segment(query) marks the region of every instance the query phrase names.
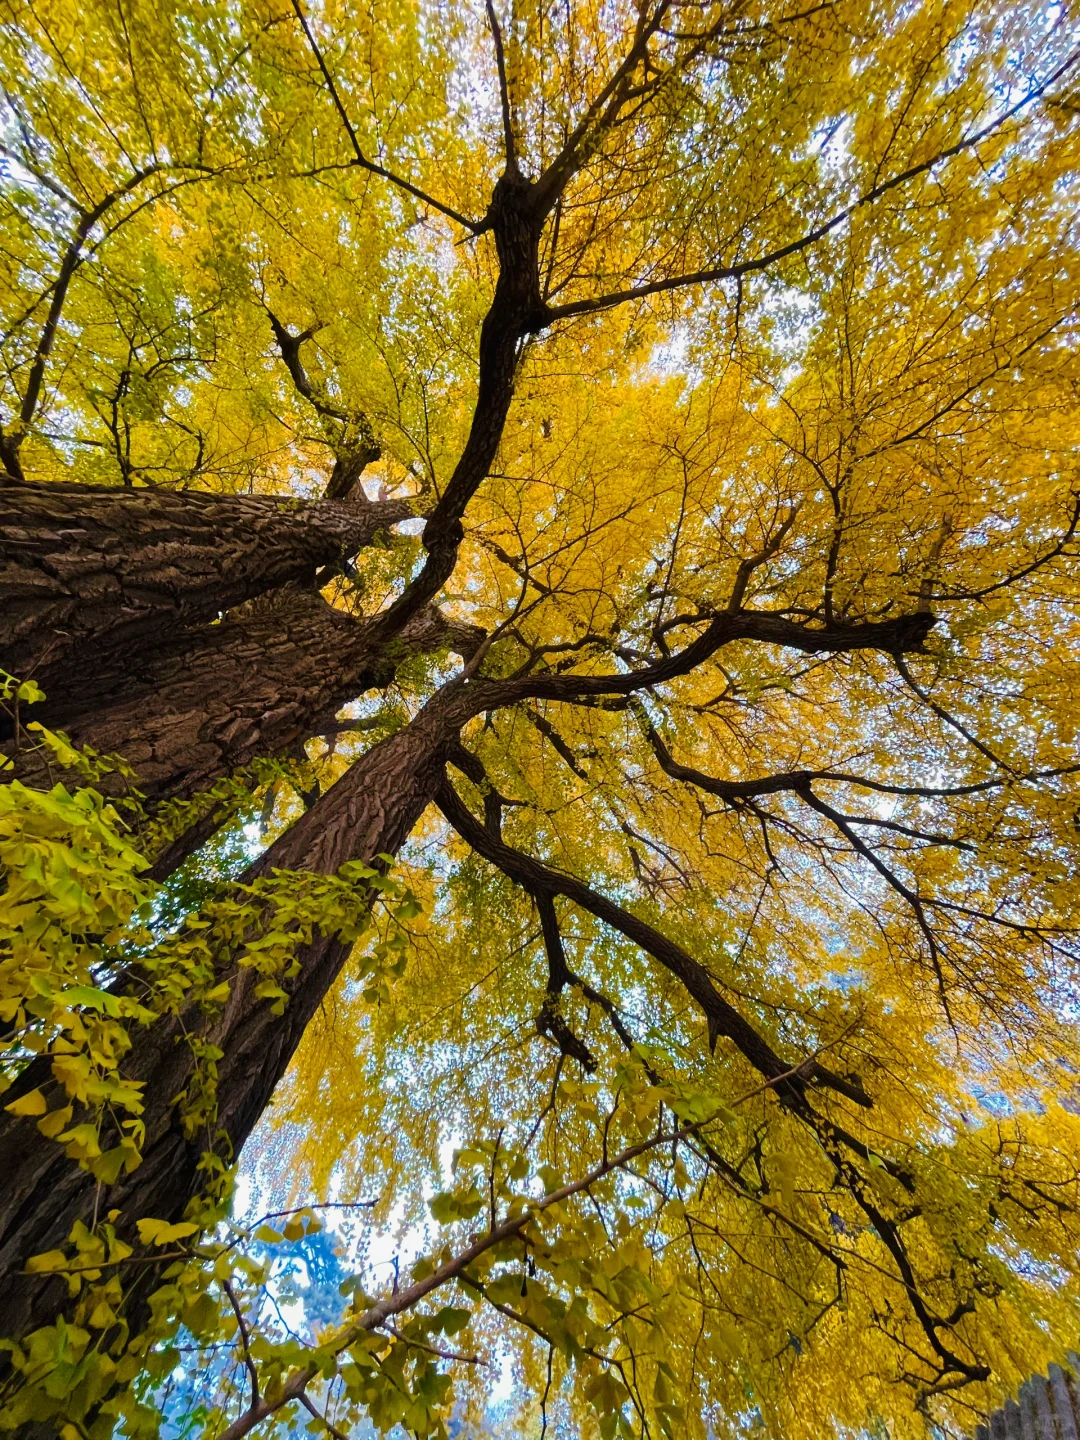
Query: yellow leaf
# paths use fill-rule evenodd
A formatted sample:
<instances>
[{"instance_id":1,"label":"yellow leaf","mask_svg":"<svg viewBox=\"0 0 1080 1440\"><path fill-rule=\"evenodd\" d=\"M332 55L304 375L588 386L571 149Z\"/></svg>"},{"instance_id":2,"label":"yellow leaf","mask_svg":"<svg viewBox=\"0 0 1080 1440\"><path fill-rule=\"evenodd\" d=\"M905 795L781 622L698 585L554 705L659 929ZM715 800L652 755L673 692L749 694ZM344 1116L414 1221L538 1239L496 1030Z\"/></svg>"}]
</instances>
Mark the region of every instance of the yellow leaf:
<instances>
[{"instance_id":1,"label":"yellow leaf","mask_svg":"<svg viewBox=\"0 0 1080 1440\"><path fill-rule=\"evenodd\" d=\"M4 1107L10 1113L19 1117L44 1115L48 1107L40 1089L35 1089Z\"/></svg>"},{"instance_id":2,"label":"yellow leaf","mask_svg":"<svg viewBox=\"0 0 1080 1440\"><path fill-rule=\"evenodd\" d=\"M141 1243L148 1245L165 1245L190 1236L197 1233L199 1226L189 1222L181 1222L174 1224L160 1220L148 1219L141 1219L136 1222Z\"/></svg>"},{"instance_id":3,"label":"yellow leaf","mask_svg":"<svg viewBox=\"0 0 1080 1440\"><path fill-rule=\"evenodd\" d=\"M48 1138L56 1138L68 1125L72 1117L73 1109L70 1104L61 1109L51 1112L38 1122L37 1129Z\"/></svg>"},{"instance_id":4,"label":"yellow leaf","mask_svg":"<svg viewBox=\"0 0 1080 1440\"><path fill-rule=\"evenodd\" d=\"M103 1300L98 1302L92 1311L87 1322L92 1329L105 1329L112 1325L116 1322L116 1314L108 1304Z\"/></svg>"},{"instance_id":5,"label":"yellow leaf","mask_svg":"<svg viewBox=\"0 0 1080 1440\"><path fill-rule=\"evenodd\" d=\"M25 1269L29 1273L47 1273L65 1269L69 1263L67 1258L61 1250L53 1250L30 1257L26 1263Z\"/></svg>"}]
</instances>

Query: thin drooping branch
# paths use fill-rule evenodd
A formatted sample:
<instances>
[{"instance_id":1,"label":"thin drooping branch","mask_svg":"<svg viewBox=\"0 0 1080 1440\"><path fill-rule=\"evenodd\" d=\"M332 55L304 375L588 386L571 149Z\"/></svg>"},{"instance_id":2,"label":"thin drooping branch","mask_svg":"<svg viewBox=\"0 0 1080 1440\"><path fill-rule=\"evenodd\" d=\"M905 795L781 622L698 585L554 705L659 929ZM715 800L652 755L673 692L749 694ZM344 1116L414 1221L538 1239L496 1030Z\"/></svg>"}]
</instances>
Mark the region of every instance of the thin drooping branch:
<instances>
[{"instance_id":1,"label":"thin drooping branch","mask_svg":"<svg viewBox=\"0 0 1080 1440\"><path fill-rule=\"evenodd\" d=\"M856 832L847 819L814 793L808 783L800 791L800 798L812 809L829 820L837 828L854 850L874 868L889 887L902 897L910 908L926 944L930 962L936 978L939 995L946 1019L952 1024L952 1014L942 962L941 947L927 916L921 897L895 873Z\"/></svg>"},{"instance_id":2,"label":"thin drooping branch","mask_svg":"<svg viewBox=\"0 0 1080 1440\"><path fill-rule=\"evenodd\" d=\"M1015 584L1065 554L1066 548L1076 535L1080 522L1080 491L1075 491L1072 497L1073 503L1066 528L1052 546L1026 565L991 584L973 590L951 589L936 593L928 587L926 601L938 600L951 602L981 600L990 595Z\"/></svg>"},{"instance_id":3,"label":"thin drooping branch","mask_svg":"<svg viewBox=\"0 0 1080 1440\"><path fill-rule=\"evenodd\" d=\"M602 1160L584 1176L530 1202L526 1209L491 1226L486 1233L443 1262L430 1274L369 1307L329 1342L335 1353L342 1353L363 1334L385 1327L389 1318L407 1312L432 1293L466 1274L470 1266L489 1250L516 1235L532 1222L534 1216L591 1188L608 1175L627 1167L638 1157L699 1132L700 1124L673 1130L663 1130ZM264 1399L247 1410L222 1433L218 1440L242 1440L257 1424L285 1406L300 1399L319 1374L319 1367L313 1364L293 1370L271 1399Z\"/></svg>"},{"instance_id":4,"label":"thin drooping branch","mask_svg":"<svg viewBox=\"0 0 1080 1440\"><path fill-rule=\"evenodd\" d=\"M736 801L785 792L799 792L816 782L845 784L900 797L926 798L961 797L1001 788L1008 782L1000 778L949 787L890 784L867 776L829 769L788 771L746 780L728 780L714 777L674 759L665 741L640 707L634 707L644 734L663 771L671 777L693 785L722 799ZM1080 765L1033 772L1015 779L1032 783L1080 770Z\"/></svg>"},{"instance_id":5,"label":"thin drooping branch","mask_svg":"<svg viewBox=\"0 0 1080 1440\"><path fill-rule=\"evenodd\" d=\"M635 915L612 902L581 881L507 845L474 817L447 779L442 781L436 793L435 800L450 825L475 851L534 896L564 896L635 943L679 980L705 1014L711 1048L722 1037L730 1040L755 1069L769 1080L791 1070L767 1041L718 991L707 969L680 946ZM803 1078L788 1080L777 1092L800 1105L804 1083L809 1080L826 1086L865 1106L868 1099L860 1086L811 1061Z\"/></svg>"},{"instance_id":6,"label":"thin drooping branch","mask_svg":"<svg viewBox=\"0 0 1080 1440\"><path fill-rule=\"evenodd\" d=\"M537 892L534 897L539 916L548 964L548 980L544 1001L535 1021L537 1032L552 1039L564 1057L576 1059L587 1073L593 1073L597 1067L596 1061L588 1047L574 1032L557 1006L562 990L575 979L567 963L553 898L548 892Z\"/></svg>"},{"instance_id":7,"label":"thin drooping branch","mask_svg":"<svg viewBox=\"0 0 1080 1440\"><path fill-rule=\"evenodd\" d=\"M935 701L928 691L918 684L900 655L893 657L897 670L904 682L923 703L947 725L958 733L997 768L1013 778L1018 778L1012 767L997 755L962 723Z\"/></svg>"},{"instance_id":8,"label":"thin drooping branch","mask_svg":"<svg viewBox=\"0 0 1080 1440\"><path fill-rule=\"evenodd\" d=\"M298 1397L300 1402L308 1411L327 1431L336 1440L350 1440L345 1432L341 1430L331 1422L326 1414L318 1409L304 1391Z\"/></svg>"},{"instance_id":9,"label":"thin drooping branch","mask_svg":"<svg viewBox=\"0 0 1080 1440\"><path fill-rule=\"evenodd\" d=\"M89 208L78 207L78 221L64 252L56 278L45 292L51 299L30 366L18 414L8 431L0 430L0 486L24 481L19 452L37 411L48 361L51 354L72 279L87 257L98 245L86 249L86 243L93 230L115 204L138 189L144 181L164 172L190 172L194 178L215 172L200 164L166 164L157 161L133 171L126 181L109 192L95 205ZM147 200L134 207L119 223L137 213L148 204ZM41 296L26 314L26 319L42 300ZM190 182L181 180L167 190ZM42 180L54 193L55 187Z\"/></svg>"},{"instance_id":10,"label":"thin drooping branch","mask_svg":"<svg viewBox=\"0 0 1080 1440\"><path fill-rule=\"evenodd\" d=\"M567 986L577 990L587 1001L603 1011L621 1042L628 1050L634 1048L634 1040L613 1000L568 967L553 896L543 892L530 892L537 909L548 962L548 982L544 1002L536 1018L537 1032L554 1040L564 1056L577 1059L588 1073L596 1069L596 1063L587 1046L573 1032L558 1008L558 997ZM450 762L471 780L483 797L485 827L497 842L502 842L501 823L502 809L511 803L494 788L479 757L459 742L450 747ZM526 708L526 712L541 733L552 740L559 752L579 777L588 778L563 740L542 715Z\"/></svg>"},{"instance_id":11,"label":"thin drooping branch","mask_svg":"<svg viewBox=\"0 0 1080 1440\"><path fill-rule=\"evenodd\" d=\"M1018 783L1033 784L1078 770L1073 766L954 787L892 786L860 776L824 770L786 772L745 781L722 780L675 761L662 737L638 706L638 720L662 770L671 777L724 800L736 807L748 803L763 825L777 818L753 803L759 797L788 792L827 821L844 838L852 852L871 865L889 887L902 898L912 914L924 940L946 1018L951 1020L951 1009L944 975L942 944L931 923L930 911L954 909L989 924L1006 925L1030 936L1041 933L1038 926L1014 924L992 910L981 911L955 905L932 894L921 894L900 876L858 832L858 827L868 826L898 834L919 844L948 847L973 853L978 848L968 840L877 816L854 815L841 812L814 791L815 783L830 782L864 787L881 793L923 799L967 796Z\"/></svg>"},{"instance_id":12,"label":"thin drooping branch","mask_svg":"<svg viewBox=\"0 0 1080 1440\"><path fill-rule=\"evenodd\" d=\"M64 252L57 277L52 288L52 297L29 371L18 416L13 426L0 437L0 462L5 473L0 473L0 483L24 480L19 455L19 449L36 411L48 359L51 352L70 283L81 262L83 246L93 228L115 203L161 169L160 165L154 163L133 172L125 183L108 193L93 208L81 210L73 233Z\"/></svg>"}]
</instances>

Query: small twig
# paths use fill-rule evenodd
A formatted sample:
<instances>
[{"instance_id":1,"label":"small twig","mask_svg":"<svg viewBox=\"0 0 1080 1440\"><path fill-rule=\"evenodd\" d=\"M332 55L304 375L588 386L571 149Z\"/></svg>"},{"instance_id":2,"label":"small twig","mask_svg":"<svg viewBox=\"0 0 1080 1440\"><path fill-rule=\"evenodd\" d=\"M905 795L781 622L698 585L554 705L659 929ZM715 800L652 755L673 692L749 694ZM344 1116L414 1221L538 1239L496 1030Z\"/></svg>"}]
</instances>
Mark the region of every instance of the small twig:
<instances>
[{"instance_id":1,"label":"small twig","mask_svg":"<svg viewBox=\"0 0 1080 1440\"><path fill-rule=\"evenodd\" d=\"M223 1279L222 1287L229 1300L231 1306L236 1317L241 1338L244 1363L250 1377L251 1393L249 1408L256 1406L260 1398L258 1371L250 1352L250 1331L229 1279Z\"/></svg>"},{"instance_id":2,"label":"small twig","mask_svg":"<svg viewBox=\"0 0 1080 1440\"><path fill-rule=\"evenodd\" d=\"M489 1223L491 1230L496 1227L496 1209L495 1176L497 1160L503 1134L503 1127L500 1127L497 1133L492 1157L489 1178L490 1199L489 1204Z\"/></svg>"},{"instance_id":3,"label":"small twig","mask_svg":"<svg viewBox=\"0 0 1080 1440\"><path fill-rule=\"evenodd\" d=\"M387 1321L380 1328L411 1347L416 1348L439 1358L491 1368L491 1362L476 1355L469 1355L435 1346L423 1341L408 1337Z\"/></svg>"},{"instance_id":4,"label":"small twig","mask_svg":"<svg viewBox=\"0 0 1080 1440\"><path fill-rule=\"evenodd\" d=\"M349 1202L331 1202L313 1203L285 1210L267 1213L254 1222L256 1226L270 1220L283 1218L308 1211L332 1209L372 1208L378 1204L378 1199L372 1199Z\"/></svg>"},{"instance_id":5,"label":"small twig","mask_svg":"<svg viewBox=\"0 0 1080 1440\"><path fill-rule=\"evenodd\" d=\"M318 1420L326 1427L330 1434L334 1436L336 1440L350 1440L349 1436L330 1421L326 1415L317 1408L307 1395L306 1390L302 1390L297 1397L303 1406Z\"/></svg>"}]
</instances>

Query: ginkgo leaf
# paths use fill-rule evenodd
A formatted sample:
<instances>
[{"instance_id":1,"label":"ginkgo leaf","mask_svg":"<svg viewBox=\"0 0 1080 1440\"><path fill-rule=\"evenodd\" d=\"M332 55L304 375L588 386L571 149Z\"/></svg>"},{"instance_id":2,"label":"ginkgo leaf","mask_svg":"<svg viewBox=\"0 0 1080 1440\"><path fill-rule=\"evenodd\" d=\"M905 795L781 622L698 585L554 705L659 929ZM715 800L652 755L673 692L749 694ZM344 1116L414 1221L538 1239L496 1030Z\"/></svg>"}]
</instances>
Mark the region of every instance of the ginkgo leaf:
<instances>
[{"instance_id":1,"label":"ginkgo leaf","mask_svg":"<svg viewBox=\"0 0 1080 1440\"><path fill-rule=\"evenodd\" d=\"M8 1112L16 1116L39 1116L45 1114L47 1110L47 1103L40 1089L35 1089L4 1106Z\"/></svg>"},{"instance_id":2,"label":"ginkgo leaf","mask_svg":"<svg viewBox=\"0 0 1080 1440\"><path fill-rule=\"evenodd\" d=\"M154 1246L166 1245L198 1233L198 1226L190 1222L169 1223L164 1221L142 1218L137 1221L137 1229L141 1243Z\"/></svg>"}]
</instances>

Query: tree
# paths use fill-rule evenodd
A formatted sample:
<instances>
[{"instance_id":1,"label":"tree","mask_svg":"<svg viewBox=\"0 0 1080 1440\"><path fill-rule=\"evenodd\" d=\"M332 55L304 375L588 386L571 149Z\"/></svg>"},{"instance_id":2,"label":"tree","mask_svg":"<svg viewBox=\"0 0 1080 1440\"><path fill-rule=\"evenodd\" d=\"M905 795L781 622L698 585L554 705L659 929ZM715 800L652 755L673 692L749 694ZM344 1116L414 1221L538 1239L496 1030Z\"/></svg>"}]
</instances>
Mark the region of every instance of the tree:
<instances>
[{"instance_id":1,"label":"tree","mask_svg":"<svg viewBox=\"0 0 1080 1440\"><path fill-rule=\"evenodd\" d=\"M13 1337L0 1420L93 1436L154 1426L140 1395L175 1364L177 1330L234 1355L209 1431L234 1438L303 1406L336 1434L360 1416L432 1435L486 1347L510 1335L536 1422L632 1436L962 1426L1076 1332L1080 1127L1075 1116L1076 822L1076 41L1066 18L989 2L912 6L657 3L459 8L91 4L78 24L62 4L22 7L4 36L6 363L1 486L10 783L0 793L6 1101L0 1125L0 1331ZM291 1163L305 1194L379 1192L372 1214L438 1225L410 1280L380 1291L360 1272L346 1313L312 1348L256 1323L267 1278L227 1219L229 1169L272 1101L292 1122ZM237 814L236 795L277 815L278 835L237 882L226 875L178 931L162 934L133 843L165 874ZM446 1138L462 1140L448 1190L440 1159Z\"/></svg>"}]
</instances>

